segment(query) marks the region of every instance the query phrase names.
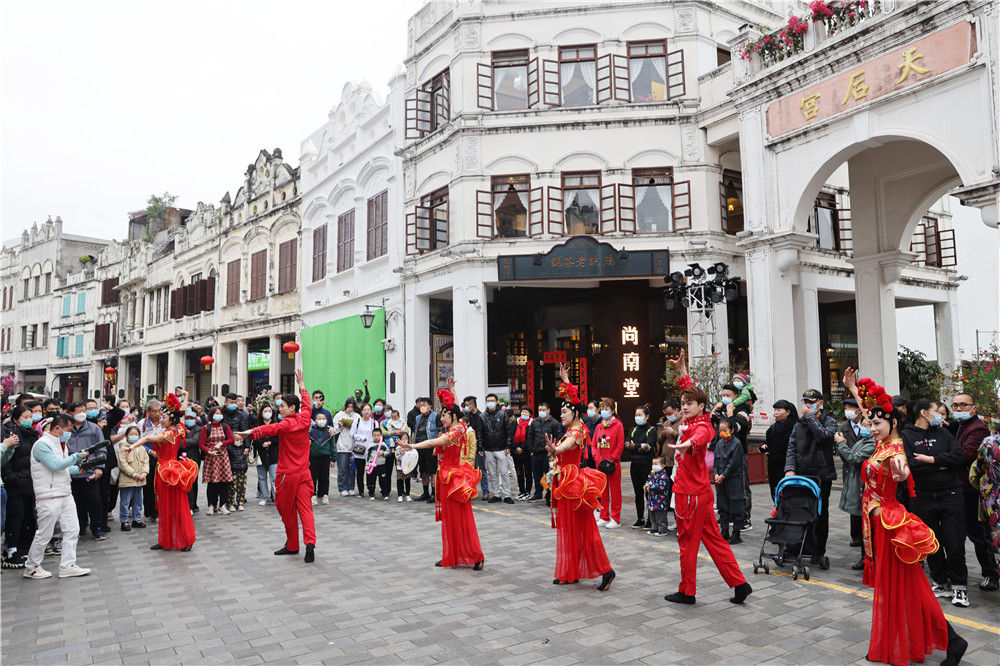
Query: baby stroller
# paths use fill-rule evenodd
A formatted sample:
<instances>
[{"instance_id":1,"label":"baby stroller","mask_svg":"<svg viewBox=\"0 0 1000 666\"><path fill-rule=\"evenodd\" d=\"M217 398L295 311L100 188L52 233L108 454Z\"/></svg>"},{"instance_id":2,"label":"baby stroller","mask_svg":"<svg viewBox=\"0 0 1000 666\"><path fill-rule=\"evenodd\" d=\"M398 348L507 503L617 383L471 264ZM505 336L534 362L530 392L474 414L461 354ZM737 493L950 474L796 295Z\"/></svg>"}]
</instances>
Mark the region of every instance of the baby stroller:
<instances>
[{"instance_id":1,"label":"baby stroller","mask_svg":"<svg viewBox=\"0 0 1000 666\"><path fill-rule=\"evenodd\" d=\"M765 534L757 563L754 563L754 573L758 574L760 569L769 575L769 567L764 561L765 557L772 558L778 566L783 566L787 558L795 557L792 576L795 580L801 574L806 581L810 576L809 568L803 565L803 557L807 542L812 537L821 509L821 494L818 482L811 477L799 476L790 476L782 479L776 487L775 494L776 507L770 518L765 519L768 528ZM775 553L765 553L765 546L769 542L779 547Z\"/></svg>"}]
</instances>

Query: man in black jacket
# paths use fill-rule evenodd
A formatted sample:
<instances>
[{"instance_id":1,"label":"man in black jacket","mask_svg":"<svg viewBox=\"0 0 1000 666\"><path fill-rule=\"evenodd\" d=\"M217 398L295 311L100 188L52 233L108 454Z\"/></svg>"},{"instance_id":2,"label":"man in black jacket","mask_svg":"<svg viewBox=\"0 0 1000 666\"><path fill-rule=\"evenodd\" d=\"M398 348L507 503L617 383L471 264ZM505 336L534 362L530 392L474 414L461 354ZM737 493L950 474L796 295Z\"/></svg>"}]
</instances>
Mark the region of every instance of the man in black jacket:
<instances>
[{"instance_id":1,"label":"man in black jacket","mask_svg":"<svg viewBox=\"0 0 1000 666\"><path fill-rule=\"evenodd\" d=\"M901 436L913 479L916 494L910 501L910 508L935 534L941 547L927 558L932 584L932 590L938 598L951 595L953 605L968 607L967 583L968 573L965 554L966 527L964 513L964 494L956 471L964 464L964 457L960 444L945 428L939 426L942 417L934 410L936 404L924 398L914 402L909 409L910 421L903 426Z\"/></svg>"},{"instance_id":2,"label":"man in black jacket","mask_svg":"<svg viewBox=\"0 0 1000 666\"><path fill-rule=\"evenodd\" d=\"M462 402L463 413L467 416L469 427L475 432L477 445L474 466L481 471L481 500L493 499L490 493L490 486L486 464L486 459L484 447L485 431L482 414L478 409L476 397L468 395Z\"/></svg>"},{"instance_id":3,"label":"man in black jacket","mask_svg":"<svg viewBox=\"0 0 1000 666\"><path fill-rule=\"evenodd\" d=\"M819 481L821 493L821 509L814 531L814 553L810 562L825 570L829 568L829 560L824 556L829 529L829 504L832 482L836 477L833 454L834 448L834 434L838 428L835 419L825 412L822 393L815 389L807 389L802 396L802 416L792 429L786 455L785 476L797 475L813 477Z\"/></svg>"},{"instance_id":4,"label":"man in black jacket","mask_svg":"<svg viewBox=\"0 0 1000 666\"><path fill-rule=\"evenodd\" d=\"M724 384L721 390L721 401L713 410L711 417L713 427L718 431L718 425L721 420L729 420L733 429L732 436L741 442L744 460L742 467L744 495L743 512L743 523L739 528L744 531L749 531L753 529L751 520L752 500L749 477L749 435L751 428L751 402L745 402L739 405L734 404L741 391L734 384Z\"/></svg>"},{"instance_id":5,"label":"man in black jacket","mask_svg":"<svg viewBox=\"0 0 1000 666\"><path fill-rule=\"evenodd\" d=\"M239 408L237 401L238 396L234 393L230 393L225 396L225 403L223 407L223 422L230 427L232 432L241 432L249 429L249 414Z\"/></svg>"},{"instance_id":6,"label":"man in black jacket","mask_svg":"<svg viewBox=\"0 0 1000 666\"><path fill-rule=\"evenodd\" d=\"M488 502L492 503L502 502L513 505L509 485L508 460L508 447L512 435L510 431L511 423L506 412L498 407L497 395L491 393L486 396L486 411L480 413L483 426L483 439L479 440L479 447L484 450L486 466L489 478L489 487L493 488L493 495Z\"/></svg>"},{"instance_id":7,"label":"man in black jacket","mask_svg":"<svg viewBox=\"0 0 1000 666\"><path fill-rule=\"evenodd\" d=\"M852 398L846 398L843 403L844 407L845 421L838 427L838 431L842 434L848 447L852 448L860 438L860 425L862 418L862 414L856 401ZM850 514L850 521L851 547L859 547L863 546L862 516Z\"/></svg>"},{"instance_id":8,"label":"man in black jacket","mask_svg":"<svg viewBox=\"0 0 1000 666\"><path fill-rule=\"evenodd\" d=\"M529 501L538 501L543 499L543 489L541 485L541 480L546 474L549 468L548 455L546 449L546 435L550 435L557 440L561 436L562 428L560 421L551 415L548 403L540 403L538 407L538 417L533 420L528 428L526 441L531 457L531 466L534 485L534 492Z\"/></svg>"}]
</instances>

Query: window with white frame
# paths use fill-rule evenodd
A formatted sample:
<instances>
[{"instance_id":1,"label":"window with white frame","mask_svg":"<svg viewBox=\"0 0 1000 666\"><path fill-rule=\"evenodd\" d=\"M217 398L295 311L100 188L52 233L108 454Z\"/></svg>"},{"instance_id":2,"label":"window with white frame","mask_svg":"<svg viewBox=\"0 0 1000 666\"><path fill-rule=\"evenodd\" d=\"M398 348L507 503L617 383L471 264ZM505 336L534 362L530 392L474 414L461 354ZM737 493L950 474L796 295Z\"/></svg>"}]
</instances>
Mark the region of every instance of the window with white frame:
<instances>
[{"instance_id":1,"label":"window with white frame","mask_svg":"<svg viewBox=\"0 0 1000 666\"><path fill-rule=\"evenodd\" d=\"M596 103L596 85L597 81L596 60L596 45L586 45L564 46L559 48L559 67L560 97L562 106L575 106L592 105Z\"/></svg>"}]
</instances>

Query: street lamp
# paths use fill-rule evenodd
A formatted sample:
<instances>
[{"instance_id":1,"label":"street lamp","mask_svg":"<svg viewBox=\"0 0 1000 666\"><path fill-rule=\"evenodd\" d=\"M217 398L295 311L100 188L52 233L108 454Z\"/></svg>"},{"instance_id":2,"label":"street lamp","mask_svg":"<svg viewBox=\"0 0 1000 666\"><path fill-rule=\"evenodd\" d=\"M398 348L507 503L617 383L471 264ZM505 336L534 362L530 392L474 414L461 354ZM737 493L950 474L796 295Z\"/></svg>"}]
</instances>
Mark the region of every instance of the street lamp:
<instances>
[{"instance_id":1,"label":"street lamp","mask_svg":"<svg viewBox=\"0 0 1000 666\"><path fill-rule=\"evenodd\" d=\"M715 352L715 323L712 316L715 305L736 300L739 296L739 278L729 277L729 266L722 262L717 262L706 269L694 262L682 272L677 271L665 277L664 304L665 309L670 310L681 308L691 311L690 328L689 337L698 344L700 349L692 348L690 356L695 359Z\"/></svg>"},{"instance_id":2,"label":"street lamp","mask_svg":"<svg viewBox=\"0 0 1000 666\"><path fill-rule=\"evenodd\" d=\"M374 311L370 310L371 306L366 306L366 310L360 316L362 324L365 329L370 329L372 326L374 321L375 315Z\"/></svg>"}]
</instances>

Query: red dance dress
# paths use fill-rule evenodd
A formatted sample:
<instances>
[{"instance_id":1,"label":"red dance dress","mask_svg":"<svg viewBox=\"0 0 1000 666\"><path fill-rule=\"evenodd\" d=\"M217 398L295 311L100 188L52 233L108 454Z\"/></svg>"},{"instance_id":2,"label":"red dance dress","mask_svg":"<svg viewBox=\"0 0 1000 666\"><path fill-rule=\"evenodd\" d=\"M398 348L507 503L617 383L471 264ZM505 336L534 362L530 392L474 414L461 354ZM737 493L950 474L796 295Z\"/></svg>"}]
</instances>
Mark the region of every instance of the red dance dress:
<instances>
[{"instance_id":1,"label":"red dance dress","mask_svg":"<svg viewBox=\"0 0 1000 666\"><path fill-rule=\"evenodd\" d=\"M938 543L933 532L919 519L906 511L896 498L897 482L892 479L889 461L896 455L905 456L901 438L879 441L875 453L861 466L864 485L862 502L864 546L864 583L874 588L872 623L868 659L900 666L905 666L909 661L920 662L935 649L946 650L948 643L948 630L946 620L921 566L923 560L938 549ZM876 507L881 511L877 517L870 514Z\"/></svg>"},{"instance_id":2,"label":"red dance dress","mask_svg":"<svg viewBox=\"0 0 1000 666\"><path fill-rule=\"evenodd\" d=\"M473 566L484 559L473 514L471 499L477 496L482 473L460 459L466 440L466 425L458 421L447 433L449 444L435 447L434 452L439 459L436 481L436 520L441 522L441 529L443 553L441 563L442 567Z\"/></svg>"},{"instance_id":3,"label":"red dance dress","mask_svg":"<svg viewBox=\"0 0 1000 666\"><path fill-rule=\"evenodd\" d=\"M571 439L575 443L575 447L558 454L558 471L552 482L551 501L557 535L557 551L555 578L561 582L575 582L581 579L601 577L612 569L596 524L594 510L601 507L601 497L605 490L607 478L603 473L593 469L579 467L580 450L586 447L590 439L588 429L581 423L577 422L570 426L561 443Z\"/></svg>"},{"instance_id":4,"label":"red dance dress","mask_svg":"<svg viewBox=\"0 0 1000 666\"><path fill-rule=\"evenodd\" d=\"M158 461L154 486L158 516L158 544L164 549L181 549L191 546L195 541L195 530L187 496L198 474L198 464L186 458L178 461L178 453L184 444L187 432L183 425L179 424L168 428L161 434L165 441L155 444L156 457Z\"/></svg>"}]
</instances>

